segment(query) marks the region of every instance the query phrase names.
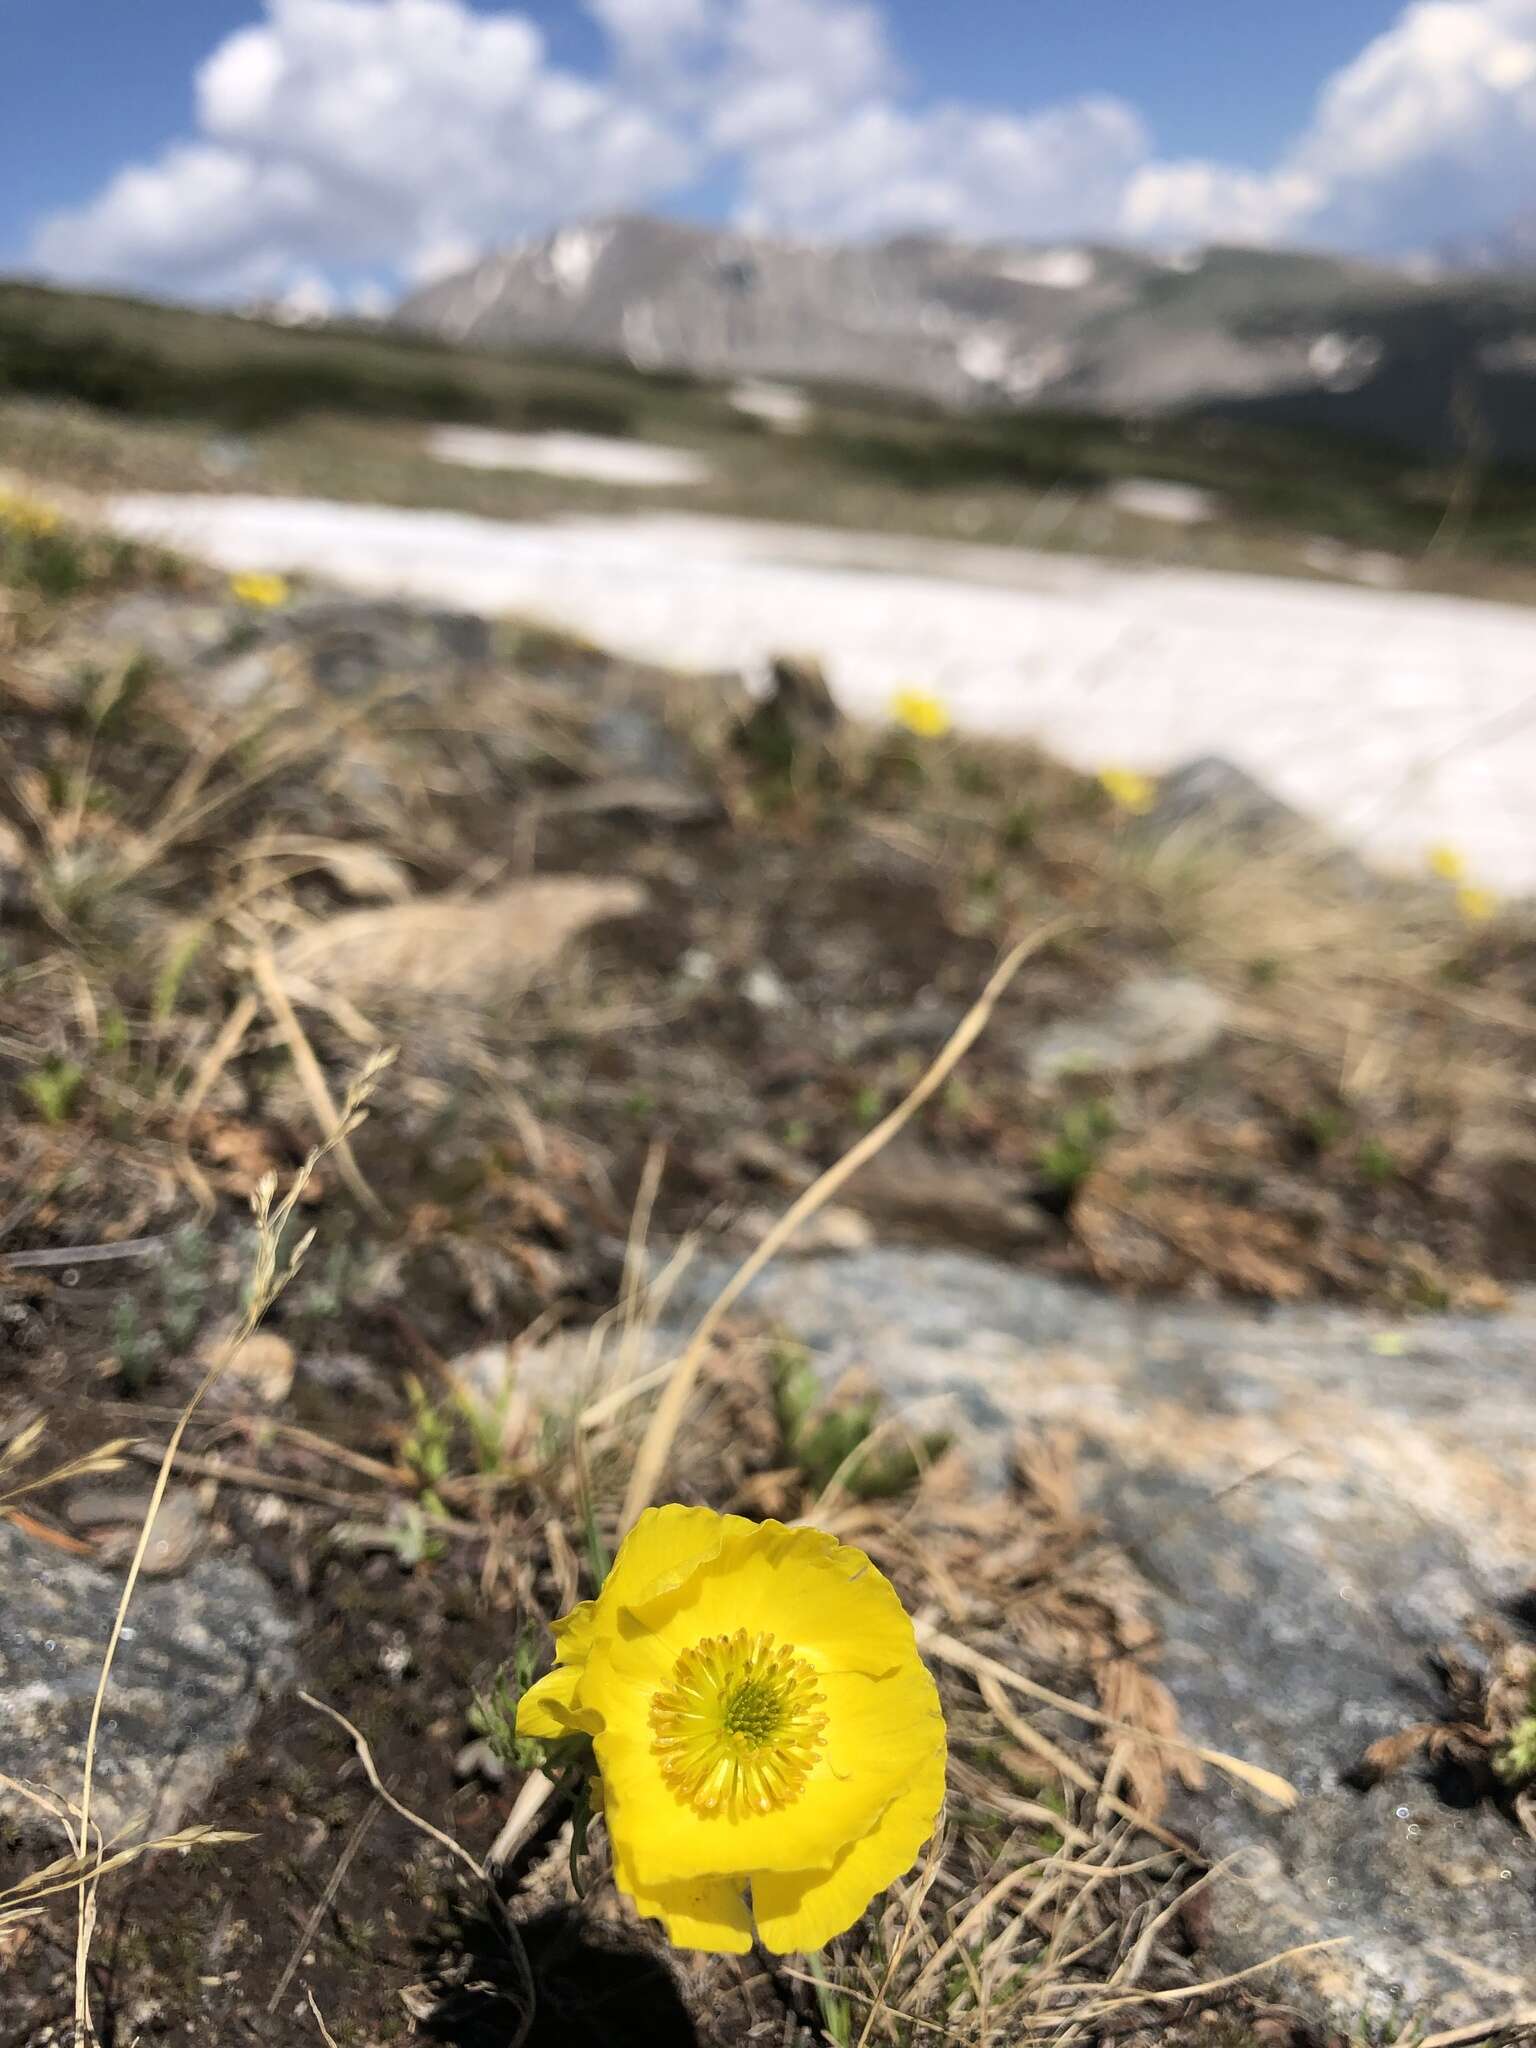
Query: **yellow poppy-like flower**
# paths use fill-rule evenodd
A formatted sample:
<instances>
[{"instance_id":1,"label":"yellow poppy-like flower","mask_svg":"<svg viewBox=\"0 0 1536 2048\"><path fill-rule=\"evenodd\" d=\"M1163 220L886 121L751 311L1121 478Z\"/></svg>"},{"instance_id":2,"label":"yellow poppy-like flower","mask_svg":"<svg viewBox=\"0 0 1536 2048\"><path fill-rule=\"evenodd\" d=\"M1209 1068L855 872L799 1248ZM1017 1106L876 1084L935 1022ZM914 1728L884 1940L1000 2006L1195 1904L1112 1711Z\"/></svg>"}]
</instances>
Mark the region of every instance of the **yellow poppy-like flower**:
<instances>
[{"instance_id":1,"label":"yellow poppy-like flower","mask_svg":"<svg viewBox=\"0 0 1536 2048\"><path fill-rule=\"evenodd\" d=\"M239 602L259 608L274 608L285 603L289 595L288 581L279 574L253 571L235 574L230 580L230 592Z\"/></svg>"},{"instance_id":2,"label":"yellow poppy-like flower","mask_svg":"<svg viewBox=\"0 0 1536 2048\"><path fill-rule=\"evenodd\" d=\"M1100 785L1119 809L1134 815L1146 814L1152 807L1157 797L1157 785L1153 779L1135 770L1111 766L1100 771L1098 778Z\"/></svg>"},{"instance_id":3,"label":"yellow poppy-like flower","mask_svg":"<svg viewBox=\"0 0 1536 2048\"><path fill-rule=\"evenodd\" d=\"M1464 921L1474 924L1486 923L1493 919L1498 909L1498 899L1494 893L1486 888L1470 884L1464 884L1457 888L1455 898L1457 909Z\"/></svg>"},{"instance_id":4,"label":"yellow poppy-like flower","mask_svg":"<svg viewBox=\"0 0 1536 2048\"><path fill-rule=\"evenodd\" d=\"M9 493L0 493L0 521L19 532L35 536L47 536L57 531L61 523L59 515L52 507Z\"/></svg>"},{"instance_id":5,"label":"yellow poppy-like flower","mask_svg":"<svg viewBox=\"0 0 1536 2048\"><path fill-rule=\"evenodd\" d=\"M937 739L946 736L951 728L950 715L942 700L932 694L913 688L903 688L897 692L892 701L892 714L896 721L917 738Z\"/></svg>"},{"instance_id":6,"label":"yellow poppy-like flower","mask_svg":"<svg viewBox=\"0 0 1536 2048\"><path fill-rule=\"evenodd\" d=\"M618 1886L682 1948L747 1953L755 1931L773 1953L817 1949L855 1923L873 1897L910 1869L935 1826L944 1791L946 1741L938 1693L917 1652L913 1626L892 1586L863 1553L819 1531L674 1505L646 1511L625 1540L601 1591L555 1625L558 1665L523 1696L516 1715L519 1734L549 1740L584 1733L592 1738Z\"/></svg>"},{"instance_id":7,"label":"yellow poppy-like flower","mask_svg":"<svg viewBox=\"0 0 1536 2048\"><path fill-rule=\"evenodd\" d=\"M1430 872L1440 879L1449 883L1461 883L1467 878L1467 867L1463 855L1453 846L1443 841L1430 846L1426 853L1426 864Z\"/></svg>"}]
</instances>

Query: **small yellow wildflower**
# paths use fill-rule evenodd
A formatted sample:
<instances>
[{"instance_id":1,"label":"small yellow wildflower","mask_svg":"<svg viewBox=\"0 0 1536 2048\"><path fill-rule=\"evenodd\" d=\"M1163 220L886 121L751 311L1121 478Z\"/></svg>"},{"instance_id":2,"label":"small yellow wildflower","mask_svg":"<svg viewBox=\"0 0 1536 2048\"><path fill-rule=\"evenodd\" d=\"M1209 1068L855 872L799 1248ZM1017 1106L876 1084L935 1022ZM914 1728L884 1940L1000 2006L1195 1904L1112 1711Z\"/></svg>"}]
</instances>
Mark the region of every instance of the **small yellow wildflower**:
<instances>
[{"instance_id":1,"label":"small yellow wildflower","mask_svg":"<svg viewBox=\"0 0 1536 2048\"><path fill-rule=\"evenodd\" d=\"M57 531L61 523L58 513L51 507L13 494L0 492L0 522L22 533L34 536L46 536Z\"/></svg>"},{"instance_id":2,"label":"small yellow wildflower","mask_svg":"<svg viewBox=\"0 0 1536 2048\"><path fill-rule=\"evenodd\" d=\"M1152 807L1157 797L1157 785L1153 779L1137 771L1121 767L1111 766L1100 771L1098 779L1101 786L1111 799L1121 810L1134 815L1146 814Z\"/></svg>"},{"instance_id":3,"label":"small yellow wildflower","mask_svg":"<svg viewBox=\"0 0 1536 2048\"><path fill-rule=\"evenodd\" d=\"M1473 924L1487 923L1496 915L1498 908L1498 899L1492 891L1484 887L1465 883L1457 888L1455 898L1457 910L1464 921Z\"/></svg>"},{"instance_id":4,"label":"small yellow wildflower","mask_svg":"<svg viewBox=\"0 0 1536 2048\"><path fill-rule=\"evenodd\" d=\"M855 1923L873 1897L909 1869L934 1829L944 1790L946 1740L937 1691L917 1652L913 1627L893 1588L863 1553L822 1532L674 1505L646 1511L627 1537L596 1600L583 1603L555 1625L558 1664L518 1704L518 1733L548 1741L584 1733L592 1737L618 1886L681 1947L741 1955L757 1935L774 1953L817 1949Z\"/></svg>"},{"instance_id":5,"label":"small yellow wildflower","mask_svg":"<svg viewBox=\"0 0 1536 2048\"><path fill-rule=\"evenodd\" d=\"M230 578L230 592L241 603L260 608L273 608L285 604L289 595L288 581L280 574L250 571L238 573Z\"/></svg>"},{"instance_id":6,"label":"small yellow wildflower","mask_svg":"<svg viewBox=\"0 0 1536 2048\"><path fill-rule=\"evenodd\" d=\"M925 739L939 739L947 735L951 728L950 715L942 700L933 694L911 687L898 690L892 701L892 714L896 721L914 736Z\"/></svg>"},{"instance_id":7,"label":"small yellow wildflower","mask_svg":"<svg viewBox=\"0 0 1536 2048\"><path fill-rule=\"evenodd\" d=\"M1464 858L1454 846L1444 842L1433 844L1427 851L1426 862L1430 872L1440 879L1449 883L1460 883L1466 881L1467 869Z\"/></svg>"}]
</instances>

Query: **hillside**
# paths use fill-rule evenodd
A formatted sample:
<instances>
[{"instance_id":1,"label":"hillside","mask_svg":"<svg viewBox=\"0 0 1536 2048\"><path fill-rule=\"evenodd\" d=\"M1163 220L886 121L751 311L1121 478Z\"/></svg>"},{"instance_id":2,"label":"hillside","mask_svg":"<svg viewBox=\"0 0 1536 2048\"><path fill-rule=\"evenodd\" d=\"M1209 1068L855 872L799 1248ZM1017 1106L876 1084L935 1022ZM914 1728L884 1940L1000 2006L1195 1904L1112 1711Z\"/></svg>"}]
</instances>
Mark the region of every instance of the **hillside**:
<instances>
[{"instance_id":1,"label":"hillside","mask_svg":"<svg viewBox=\"0 0 1536 2048\"><path fill-rule=\"evenodd\" d=\"M0 466L84 492L197 489L431 507L515 520L634 511L637 492L609 483L443 460L436 430L445 422L536 436L576 432L642 451L651 443L686 458L698 480L644 493L651 508L1099 555L1143 562L1352 580L1383 578L1406 587L1528 600L1536 539L1536 465L1497 462L1484 438L1436 460L1337 423L1327 431L1288 416L1285 393L1232 405L1230 420L1174 412L1130 417L1061 407L945 409L929 399L828 383L806 390L793 431L751 413L730 383L547 345L497 347L357 324L296 327L252 317L0 280ZM1144 489L1148 482L1193 493L1194 518L1168 515Z\"/></svg>"},{"instance_id":2,"label":"hillside","mask_svg":"<svg viewBox=\"0 0 1536 2048\"><path fill-rule=\"evenodd\" d=\"M481 347L557 348L714 377L767 376L885 388L964 408L1001 406L1118 414L1215 413L1367 435L1438 455L1480 442L1507 459L1536 459L1536 278L1462 269L1427 275L1332 256L1217 247L1162 256L1103 246L972 245L915 236L861 246L814 246L627 216L519 243L408 297L396 314L402 327Z\"/></svg>"}]
</instances>

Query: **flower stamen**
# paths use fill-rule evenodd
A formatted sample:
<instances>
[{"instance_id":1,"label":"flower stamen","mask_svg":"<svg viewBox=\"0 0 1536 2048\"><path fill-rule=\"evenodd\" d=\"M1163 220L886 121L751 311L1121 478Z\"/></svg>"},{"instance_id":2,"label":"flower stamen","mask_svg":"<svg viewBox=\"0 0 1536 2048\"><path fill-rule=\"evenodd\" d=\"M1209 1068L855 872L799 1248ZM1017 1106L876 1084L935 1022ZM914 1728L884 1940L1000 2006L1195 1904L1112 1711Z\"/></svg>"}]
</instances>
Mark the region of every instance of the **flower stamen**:
<instances>
[{"instance_id":1,"label":"flower stamen","mask_svg":"<svg viewBox=\"0 0 1536 2048\"><path fill-rule=\"evenodd\" d=\"M824 1701L811 1665L766 1633L751 1635L739 1629L732 1635L705 1638L677 1658L669 1683L654 1696L650 1711L654 1750L666 1782L681 1802L705 1818L766 1813L791 1804L799 1796L823 1746Z\"/></svg>"}]
</instances>

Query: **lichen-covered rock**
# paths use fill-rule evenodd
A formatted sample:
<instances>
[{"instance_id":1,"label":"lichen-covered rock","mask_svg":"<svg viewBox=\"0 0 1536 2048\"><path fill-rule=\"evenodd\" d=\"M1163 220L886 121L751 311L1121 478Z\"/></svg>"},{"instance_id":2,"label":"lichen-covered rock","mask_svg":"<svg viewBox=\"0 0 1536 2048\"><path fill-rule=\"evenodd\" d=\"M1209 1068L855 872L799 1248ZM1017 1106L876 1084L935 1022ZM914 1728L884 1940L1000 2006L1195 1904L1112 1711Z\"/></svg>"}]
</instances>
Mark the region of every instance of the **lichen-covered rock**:
<instances>
[{"instance_id":1,"label":"lichen-covered rock","mask_svg":"<svg viewBox=\"0 0 1536 2048\"><path fill-rule=\"evenodd\" d=\"M247 1736L264 1701L292 1679L291 1632L265 1580L249 1564L215 1554L178 1577L140 1583L116 1659L97 1754L93 1817L109 1836L140 1818L153 1835L168 1832L195 1814L235 1747ZM122 1586L122 1570L110 1572L41 1545L0 1520L0 1773L77 1799L90 1708ZM15 1796L0 1792L0 1813L31 1824L37 1810Z\"/></svg>"}]
</instances>

